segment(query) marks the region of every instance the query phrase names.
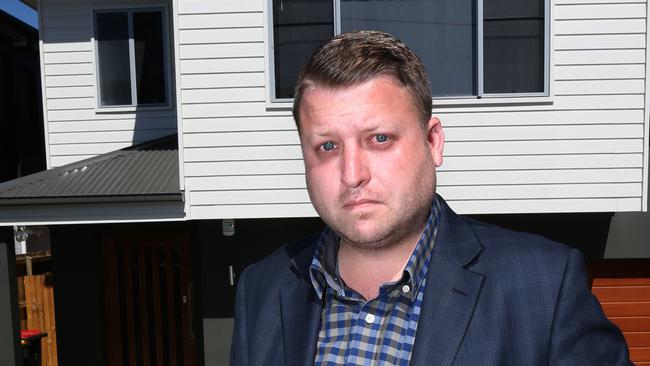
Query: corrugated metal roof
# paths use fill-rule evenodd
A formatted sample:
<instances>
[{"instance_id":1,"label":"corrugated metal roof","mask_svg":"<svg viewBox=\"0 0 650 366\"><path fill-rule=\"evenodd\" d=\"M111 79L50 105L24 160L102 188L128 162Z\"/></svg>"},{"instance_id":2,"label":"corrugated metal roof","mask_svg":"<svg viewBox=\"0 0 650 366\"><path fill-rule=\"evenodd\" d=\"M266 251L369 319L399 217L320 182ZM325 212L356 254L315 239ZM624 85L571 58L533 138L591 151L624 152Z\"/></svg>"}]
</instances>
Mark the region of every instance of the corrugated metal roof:
<instances>
[{"instance_id":1,"label":"corrugated metal roof","mask_svg":"<svg viewBox=\"0 0 650 366\"><path fill-rule=\"evenodd\" d=\"M179 186L177 134L155 140L74 163L33 174L0 184L0 205L13 204L46 203L57 203L97 201L108 202L142 200L182 200L182 195Z\"/></svg>"}]
</instances>

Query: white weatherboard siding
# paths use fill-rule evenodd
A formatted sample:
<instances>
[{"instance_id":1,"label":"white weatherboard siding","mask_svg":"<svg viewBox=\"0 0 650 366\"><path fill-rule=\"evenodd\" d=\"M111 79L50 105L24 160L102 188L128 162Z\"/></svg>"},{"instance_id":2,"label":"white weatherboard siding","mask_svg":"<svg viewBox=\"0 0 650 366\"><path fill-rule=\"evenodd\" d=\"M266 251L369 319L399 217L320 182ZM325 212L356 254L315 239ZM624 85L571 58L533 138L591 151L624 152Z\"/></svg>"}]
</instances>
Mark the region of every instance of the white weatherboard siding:
<instances>
[{"instance_id":1,"label":"white weatherboard siding","mask_svg":"<svg viewBox=\"0 0 650 366\"><path fill-rule=\"evenodd\" d=\"M556 0L552 5L551 74L551 96L528 103L518 102L507 105L472 100L468 105L437 106L433 112L442 119L447 138L445 161L439 172L439 191L460 213L641 211L644 196L644 163L647 150L645 101L647 10L644 1ZM288 108L270 108L266 102L265 75L266 61L265 0L178 0L177 11L181 114L184 150L184 171L192 219L262 217L290 217L315 215L306 192L298 137Z\"/></svg>"},{"instance_id":2,"label":"white weatherboard siding","mask_svg":"<svg viewBox=\"0 0 650 366\"><path fill-rule=\"evenodd\" d=\"M96 109L97 80L93 42L93 10L110 8L121 9L133 7L167 6L168 18L171 25L171 7L167 0L148 0L144 1L120 0L40 0L39 11L41 15L42 53L43 66L45 122L48 130L50 167L56 167L174 133L177 129L175 106L154 110L141 109L136 112L107 112ZM172 30L170 25L168 32L171 38ZM170 66L173 64L170 51ZM170 49L173 41L169 39Z\"/></svg>"}]
</instances>

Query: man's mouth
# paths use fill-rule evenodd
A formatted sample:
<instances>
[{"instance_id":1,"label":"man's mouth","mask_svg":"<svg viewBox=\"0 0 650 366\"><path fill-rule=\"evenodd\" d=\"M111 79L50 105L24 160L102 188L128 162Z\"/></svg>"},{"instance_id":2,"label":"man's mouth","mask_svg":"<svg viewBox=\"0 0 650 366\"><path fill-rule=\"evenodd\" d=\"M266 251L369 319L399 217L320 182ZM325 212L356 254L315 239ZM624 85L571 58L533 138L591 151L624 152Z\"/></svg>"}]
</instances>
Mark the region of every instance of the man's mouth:
<instances>
[{"instance_id":1,"label":"man's mouth","mask_svg":"<svg viewBox=\"0 0 650 366\"><path fill-rule=\"evenodd\" d=\"M377 204L379 203L379 201L370 199L352 199L354 200L350 200L346 201L343 207L347 209L353 209L358 208L365 207Z\"/></svg>"}]
</instances>

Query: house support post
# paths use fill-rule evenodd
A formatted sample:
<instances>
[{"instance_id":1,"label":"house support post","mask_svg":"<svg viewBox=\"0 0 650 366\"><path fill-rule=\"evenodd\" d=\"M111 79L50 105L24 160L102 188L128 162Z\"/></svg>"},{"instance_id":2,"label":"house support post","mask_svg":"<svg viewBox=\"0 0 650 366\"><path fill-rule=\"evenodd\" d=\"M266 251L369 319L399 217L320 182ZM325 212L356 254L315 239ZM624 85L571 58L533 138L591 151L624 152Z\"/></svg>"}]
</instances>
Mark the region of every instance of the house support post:
<instances>
[{"instance_id":1,"label":"house support post","mask_svg":"<svg viewBox=\"0 0 650 366\"><path fill-rule=\"evenodd\" d=\"M17 284L16 271L15 252L12 227L0 227L0 365L14 366L18 366L23 364L20 345L19 334L19 317L17 293Z\"/></svg>"}]
</instances>

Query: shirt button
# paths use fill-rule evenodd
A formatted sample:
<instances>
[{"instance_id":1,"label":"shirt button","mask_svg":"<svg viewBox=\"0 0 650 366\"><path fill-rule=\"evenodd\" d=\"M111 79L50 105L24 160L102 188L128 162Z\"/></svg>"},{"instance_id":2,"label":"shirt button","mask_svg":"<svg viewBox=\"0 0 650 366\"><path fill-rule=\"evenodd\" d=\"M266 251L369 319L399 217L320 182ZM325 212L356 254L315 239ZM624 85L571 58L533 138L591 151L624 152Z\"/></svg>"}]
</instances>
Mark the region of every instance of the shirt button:
<instances>
[{"instance_id":1,"label":"shirt button","mask_svg":"<svg viewBox=\"0 0 650 366\"><path fill-rule=\"evenodd\" d=\"M410 291L410 287L408 285L404 285L402 288L402 290L404 293L408 293Z\"/></svg>"},{"instance_id":2,"label":"shirt button","mask_svg":"<svg viewBox=\"0 0 650 366\"><path fill-rule=\"evenodd\" d=\"M375 316L371 314L368 314L365 316L365 320L368 324L372 324L375 320Z\"/></svg>"}]
</instances>

